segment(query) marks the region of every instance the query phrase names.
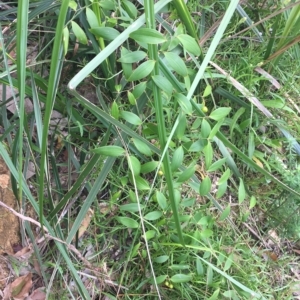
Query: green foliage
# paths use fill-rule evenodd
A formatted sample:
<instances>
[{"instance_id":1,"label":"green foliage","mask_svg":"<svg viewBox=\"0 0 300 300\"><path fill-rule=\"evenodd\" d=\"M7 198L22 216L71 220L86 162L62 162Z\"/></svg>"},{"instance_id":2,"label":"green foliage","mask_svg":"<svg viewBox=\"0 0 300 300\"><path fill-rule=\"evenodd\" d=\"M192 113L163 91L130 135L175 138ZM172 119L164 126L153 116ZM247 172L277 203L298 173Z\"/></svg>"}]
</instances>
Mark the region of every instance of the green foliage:
<instances>
[{"instance_id":1,"label":"green foliage","mask_svg":"<svg viewBox=\"0 0 300 300\"><path fill-rule=\"evenodd\" d=\"M257 212L266 211L259 236L267 229L279 229L282 236L299 238L298 201L300 193L298 157L300 146L292 136L299 136L298 84L295 75L299 67L297 37L282 37L278 41L268 32L274 21L263 8L256 11L240 6L237 0L226 3L171 0L137 2L106 0L102 1L63 1L50 4L46 1L36 4L25 1L16 9L0 13L1 17L18 11L17 26L11 24L11 33L17 40L17 58L13 60L14 38L0 36L2 53L1 60L2 99L19 101L19 108L15 113L8 114L5 105L1 105L1 124L4 129L0 146L0 152L12 174L12 187L20 202L20 207L32 206L45 228L55 241L52 258L35 248L36 254L42 265L51 260L58 282L75 282L76 289L69 292L76 298L91 299L90 292L77 273L82 267L70 253L75 245L81 254L92 245L89 263L106 266L109 272L104 277L115 272L124 298L133 296L180 299L231 299L269 298L288 299L292 293L284 276L285 286L274 291L268 272L272 273L271 267L257 253L255 242L241 224L256 219ZM298 28L299 4L284 14L278 11L275 22L276 32L288 35ZM251 23L251 18L262 20L263 39L257 28L236 40L231 37ZM77 243L76 236L90 211L94 213L84 237ZM31 40L40 52L29 63L25 49ZM30 161L35 165L35 175L30 181L32 191L24 177ZM33 112L25 113L25 95L31 98L34 105ZM109 279L104 291L107 297L117 297ZM8 96L6 86L18 87L19 100L14 95ZM22 238L35 239L31 228L27 225ZM254 66L274 61L265 73ZM48 271L43 268L43 281L49 285ZM221 21L215 31L213 21L216 14ZM53 121L53 111L60 114L60 120ZM281 89L272 76L285 84ZM17 77L10 75L15 68L19 72ZM271 81L277 90L270 88L267 79ZM267 197L257 191L267 189ZM116 246L121 252L116 260Z\"/></svg>"}]
</instances>

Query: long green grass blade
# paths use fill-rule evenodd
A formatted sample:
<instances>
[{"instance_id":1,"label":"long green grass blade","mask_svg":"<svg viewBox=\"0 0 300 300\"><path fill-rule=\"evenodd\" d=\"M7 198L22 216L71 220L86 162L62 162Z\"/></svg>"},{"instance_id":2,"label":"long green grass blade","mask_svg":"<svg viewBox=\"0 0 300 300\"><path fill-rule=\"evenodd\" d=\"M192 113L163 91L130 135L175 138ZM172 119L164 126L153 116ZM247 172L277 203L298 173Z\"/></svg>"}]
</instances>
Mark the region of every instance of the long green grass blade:
<instances>
[{"instance_id":1,"label":"long green grass blade","mask_svg":"<svg viewBox=\"0 0 300 300\"><path fill-rule=\"evenodd\" d=\"M45 175L48 177L47 172L47 150L48 134L51 114L54 106L57 88L60 76L60 71L62 66L63 56L63 48L62 43L63 33L63 29L65 25L66 15L67 14L69 1L67 0L63 0L61 6L56 29L56 33L52 53L52 57L50 69L50 73L49 80L46 103L45 110L43 126L43 133L41 147L40 177L39 178L39 212L40 222L43 223L43 215L45 180L44 181Z\"/></svg>"}]
</instances>

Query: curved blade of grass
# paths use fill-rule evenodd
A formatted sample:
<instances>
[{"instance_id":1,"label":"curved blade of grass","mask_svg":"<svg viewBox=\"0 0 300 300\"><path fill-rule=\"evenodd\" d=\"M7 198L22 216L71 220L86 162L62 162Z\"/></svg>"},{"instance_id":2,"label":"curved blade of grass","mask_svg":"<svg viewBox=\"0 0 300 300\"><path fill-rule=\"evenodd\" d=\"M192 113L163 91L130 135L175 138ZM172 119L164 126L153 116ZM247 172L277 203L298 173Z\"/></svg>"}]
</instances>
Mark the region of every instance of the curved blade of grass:
<instances>
[{"instance_id":1,"label":"curved blade of grass","mask_svg":"<svg viewBox=\"0 0 300 300\"><path fill-rule=\"evenodd\" d=\"M44 181L45 175L47 176L46 168L47 160L47 148L48 134L50 122L51 115L53 108L55 100L56 92L60 76L60 71L62 67L63 55L63 48L62 43L63 33L69 1L67 0L63 0L61 6L56 29L56 34L55 36L51 62L48 88L45 109L42 140L41 145L41 158L40 165L39 188L39 212L40 222L43 223L43 217L44 195Z\"/></svg>"},{"instance_id":2,"label":"curved blade of grass","mask_svg":"<svg viewBox=\"0 0 300 300\"><path fill-rule=\"evenodd\" d=\"M173 180L170 161L169 154L167 150L163 158L163 164L165 172L165 177L167 184L168 191L176 228L179 238L180 242L184 245L183 237L179 219L178 209L176 204L173 184ZM152 88L154 100L155 110L158 127L158 133L160 144L161 149L165 149L167 142L166 131L162 101L161 92L157 85L153 83L153 88ZM148 28L155 29L155 22L154 9L152 0L145 0L144 3L145 6L146 24ZM152 76L159 75L158 54L158 49L157 45L153 44L148 44L148 57L156 62L154 68L152 72Z\"/></svg>"},{"instance_id":3,"label":"curved blade of grass","mask_svg":"<svg viewBox=\"0 0 300 300\"><path fill-rule=\"evenodd\" d=\"M242 8L240 4L238 4L236 9L239 14L242 18L245 18L245 21L248 26L250 26L254 23L250 18L243 8ZM259 31L257 28L258 27L255 27L251 28L254 33L257 37L260 42L263 42L264 40Z\"/></svg>"},{"instance_id":4,"label":"curved blade of grass","mask_svg":"<svg viewBox=\"0 0 300 300\"><path fill-rule=\"evenodd\" d=\"M185 26L189 34L197 41L198 41L198 38L191 16L184 0L173 0L172 2L175 7L176 10L178 15L179 15L180 19Z\"/></svg>"},{"instance_id":5,"label":"curved blade of grass","mask_svg":"<svg viewBox=\"0 0 300 300\"><path fill-rule=\"evenodd\" d=\"M19 124L19 159L19 182L22 183L22 177L23 155L23 140L24 122L25 102L26 68L26 55L28 31L28 12L29 0L25 0L23 1L19 1L17 16L17 68L18 78L19 100L19 107L18 112L20 121ZM22 184L19 188L19 199L22 199Z\"/></svg>"}]
</instances>

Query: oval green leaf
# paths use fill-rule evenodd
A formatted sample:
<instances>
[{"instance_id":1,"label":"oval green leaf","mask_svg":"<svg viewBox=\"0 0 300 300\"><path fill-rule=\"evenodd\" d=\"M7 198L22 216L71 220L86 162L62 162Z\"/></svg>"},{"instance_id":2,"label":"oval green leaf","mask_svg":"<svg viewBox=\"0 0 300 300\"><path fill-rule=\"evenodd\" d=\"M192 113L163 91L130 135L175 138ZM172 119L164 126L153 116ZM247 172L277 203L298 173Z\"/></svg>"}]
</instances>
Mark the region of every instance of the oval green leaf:
<instances>
[{"instance_id":1,"label":"oval green leaf","mask_svg":"<svg viewBox=\"0 0 300 300\"><path fill-rule=\"evenodd\" d=\"M133 156L129 156L130 164L128 161L129 166L131 170L135 177L136 176L140 174L141 166L140 162L137 158Z\"/></svg>"},{"instance_id":2,"label":"oval green leaf","mask_svg":"<svg viewBox=\"0 0 300 300\"><path fill-rule=\"evenodd\" d=\"M172 85L167 78L161 75L153 75L152 78L155 84L168 95L171 95L173 91L173 87Z\"/></svg>"},{"instance_id":3,"label":"oval green leaf","mask_svg":"<svg viewBox=\"0 0 300 300\"><path fill-rule=\"evenodd\" d=\"M188 282L192 280L192 275L182 274L177 274L173 276L169 279L174 283L181 283Z\"/></svg>"},{"instance_id":4,"label":"oval green leaf","mask_svg":"<svg viewBox=\"0 0 300 300\"><path fill-rule=\"evenodd\" d=\"M124 149L118 146L105 146L97 148L91 150L91 152L106 156L116 157L124 155L125 151Z\"/></svg>"},{"instance_id":5,"label":"oval green leaf","mask_svg":"<svg viewBox=\"0 0 300 300\"><path fill-rule=\"evenodd\" d=\"M141 119L135 114L131 112L125 111L121 111L121 115L120 113L122 119L123 119L129 123L135 125L141 125L142 123Z\"/></svg>"},{"instance_id":6,"label":"oval green leaf","mask_svg":"<svg viewBox=\"0 0 300 300\"><path fill-rule=\"evenodd\" d=\"M210 141L208 141L207 145L204 147L202 151L203 151L205 158L205 165L207 169L209 168L212 162L213 156L213 149Z\"/></svg>"},{"instance_id":7,"label":"oval green leaf","mask_svg":"<svg viewBox=\"0 0 300 300\"><path fill-rule=\"evenodd\" d=\"M218 219L221 221L223 221L229 216L230 212L230 203L223 211L221 214L220 218Z\"/></svg>"},{"instance_id":8,"label":"oval green leaf","mask_svg":"<svg viewBox=\"0 0 300 300\"><path fill-rule=\"evenodd\" d=\"M205 177L202 181L200 185L200 189L199 192L201 196L205 196L206 195L210 192L211 188L211 179L209 177Z\"/></svg>"},{"instance_id":9,"label":"oval green leaf","mask_svg":"<svg viewBox=\"0 0 300 300\"><path fill-rule=\"evenodd\" d=\"M211 111L213 112L209 115L209 119L210 118L214 120L218 121L224 118L228 115L231 110L231 108L222 107L220 108L215 109L217 110Z\"/></svg>"},{"instance_id":10,"label":"oval green leaf","mask_svg":"<svg viewBox=\"0 0 300 300\"><path fill-rule=\"evenodd\" d=\"M147 181L141 177L140 176L136 176L135 179L136 185L138 190L149 190L150 188L150 187Z\"/></svg>"},{"instance_id":11,"label":"oval green leaf","mask_svg":"<svg viewBox=\"0 0 300 300\"><path fill-rule=\"evenodd\" d=\"M156 198L158 203L161 208L161 209L165 211L166 210L168 206L166 198L161 192L157 191L156 192Z\"/></svg>"},{"instance_id":12,"label":"oval green leaf","mask_svg":"<svg viewBox=\"0 0 300 300\"><path fill-rule=\"evenodd\" d=\"M129 81L133 81L140 80L146 77L151 73L154 68L156 62L153 60L149 60L143 63L138 67L134 70L127 80Z\"/></svg>"},{"instance_id":13,"label":"oval green leaf","mask_svg":"<svg viewBox=\"0 0 300 300\"><path fill-rule=\"evenodd\" d=\"M221 168L225 162L226 162L227 158L222 158L224 159L221 159L215 162L211 165L207 171L208 172L212 172L217 170Z\"/></svg>"},{"instance_id":14,"label":"oval green leaf","mask_svg":"<svg viewBox=\"0 0 300 300\"><path fill-rule=\"evenodd\" d=\"M177 101L179 104L182 110L185 114L191 115L193 111L192 105L190 101L189 101L187 97L182 94L178 93L177 92L174 96Z\"/></svg>"},{"instance_id":15,"label":"oval green leaf","mask_svg":"<svg viewBox=\"0 0 300 300\"><path fill-rule=\"evenodd\" d=\"M181 43L184 49L194 55L199 56L201 53L200 48L195 39L190 36L186 34L181 34L177 36L177 37Z\"/></svg>"},{"instance_id":16,"label":"oval green leaf","mask_svg":"<svg viewBox=\"0 0 300 300\"><path fill-rule=\"evenodd\" d=\"M172 171L176 171L181 165L183 161L184 157L184 151L182 146L181 146L174 151L171 163L171 169Z\"/></svg>"},{"instance_id":17,"label":"oval green leaf","mask_svg":"<svg viewBox=\"0 0 300 300\"><path fill-rule=\"evenodd\" d=\"M188 168L182 172L179 176L177 180L177 182L184 182L191 178L194 175L195 171L195 166L192 166Z\"/></svg>"},{"instance_id":18,"label":"oval green leaf","mask_svg":"<svg viewBox=\"0 0 300 300\"><path fill-rule=\"evenodd\" d=\"M159 32L154 29L148 28L141 28L131 33L129 36L136 41L141 43L152 44L157 44L162 43L166 41L165 37Z\"/></svg>"},{"instance_id":19,"label":"oval green leaf","mask_svg":"<svg viewBox=\"0 0 300 300\"><path fill-rule=\"evenodd\" d=\"M74 34L79 42L79 43L84 44L86 45L88 42L87 38L83 30L82 29L76 22L72 21L71 20L72 27L72 31L73 29Z\"/></svg>"},{"instance_id":20,"label":"oval green leaf","mask_svg":"<svg viewBox=\"0 0 300 300\"><path fill-rule=\"evenodd\" d=\"M172 52L165 52L164 54L168 64L175 72L184 77L188 75L188 73L186 65L182 59L181 57L180 57L176 54Z\"/></svg>"},{"instance_id":21,"label":"oval green leaf","mask_svg":"<svg viewBox=\"0 0 300 300\"><path fill-rule=\"evenodd\" d=\"M169 258L169 256L167 255L164 255L157 257L152 260L157 263L162 263L166 262Z\"/></svg>"},{"instance_id":22,"label":"oval green leaf","mask_svg":"<svg viewBox=\"0 0 300 300\"><path fill-rule=\"evenodd\" d=\"M139 140L135 138L132 139L134 145L139 152L147 156L151 156L152 154L152 152L148 145L140 140Z\"/></svg>"},{"instance_id":23,"label":"oval green leaf","mask_svg":"<svg viewBox=\"0 0 300 300\"><path fill-rule=\"evenodd\" d=\"M133 51L135 52L130 52L120 57L122 58L118 59L118 62L127 63L134 63L142 60L148 55L143 51Z\"/></svg>"},{"instance_id":24,"label":"oval green leaf","mask_svg":"<svg viewBox=\"0 0 300 300\"><path fill-rule=\"evenodd\" d=\"M91 28L90 31L92 33L96 36L110 41L116 39L120 34L116 29L109 27L94 27L96 28Z\"/></svg>"},{"instance_id":25,"label":"oval green leaf","mask_svg":"<svg viewBox=\"0 0 300 300\"><path fill-rule=\"evenodd\" d=\"M142 165L141 168L141 173L145 174L149 173L153 171L157 168L158 164L158 162L156 161L152 161L148 162Z\"/></svg>"},{"instance_id":26,"label":"oval green leaf","mask_svg":"<svg viewBox=\"0 0 300 300\"><path fill-rule=\"evenodd\" d=\"M202 138L208 138L209 135L211 131L211 127L210 125L205 118L203 118L201 126L201 134Z\"/></svg>"},{"instance_id":27,"label":"oval green leaf","mask_svg":"<svg viewBox=\"0 0 300 300\"><path fill-rule=\"evenodd\" d=\"M66 55L68 50L69 40L69 30L67 26L63 29L63 41L64 55Z\"/></svg>"},{"instance_id":28,"label":"oval green leaf","mask_svg":"<svg viewBox=\"0 0 300 300\"><path fill-rule=\"evenodd\" d=\"M122 205L119 207L121 211L136 212L140 211L139 210L139 206L138 203L130 203ZM140 208L141 210L145 207L144 205L140 204Z\"/></svg>"},{"instance_id":29,"label":"oval green leaf","mask_svg":"<svg viewBox=\"0 0 300 300\"><path fill-rule=\"evenodd\" d=\"M137 228L139 227L139 223L135 220L131 218L127 217L117 217L116 219L123 225L127 227L128 228Z\"/></svg>"},{"instance_id":30,"label":"oval green leaf","mask_svg":"<svg viewBox=\"0 0 300 300\"><path fill-rule=\"evenodd\" d=\"M246 195L246 193L244 183L242 178L240 178L238 193L238 199L240 205L245 199Z\"/></svg>"},{"instance_id":31,"label":"oval green leaf","mask_svg":"<svg viewBox=\"0 0 300 300\"><path fill-rule=\"evenodd\" d=\"M152 212L151 212L145 215L144 218L145 219L149 221L153 221L158 219L162 216L162 212L160 211L154 211Z\"/></svg>"},{"instance_id":32,"label":"oval green leaf","mask_svg":"<svg viewBox=\"0 0 300 300\"><path fill-rule=\"evenodd\" d=\"M92 9L91 9L87 7L86 10L86 14L87 20L90 26L90 28L95 28L99 27L99 23L97 18L95 14Z\"/></svg>"}]
</instances>

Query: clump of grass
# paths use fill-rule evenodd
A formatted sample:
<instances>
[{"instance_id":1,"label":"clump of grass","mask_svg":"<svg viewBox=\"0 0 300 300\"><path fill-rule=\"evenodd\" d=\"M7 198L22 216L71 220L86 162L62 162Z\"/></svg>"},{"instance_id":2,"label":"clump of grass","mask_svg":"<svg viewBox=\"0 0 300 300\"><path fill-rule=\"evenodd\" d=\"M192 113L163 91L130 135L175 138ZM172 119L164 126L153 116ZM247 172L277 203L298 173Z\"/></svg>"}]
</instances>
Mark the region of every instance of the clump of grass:
<instances>
[{"instance_id":1,"label":"clump of grass","mask_svg":"<svg viewBox=\"0 0 300 300\"><path fill-rule=\"evenodd\" d=\"M0 151L13 175L13 188L23 208L30 203L39 219L55 242L49 249L55 257L44 256L36 247L36 254L40 262L53 266L53 276L50 282L47 269L42 275L49 294L64 283L70 296L88 299L98 296L133 298L217 299L221 297L236 299L261 299L272 296L275 283L268 280L273 267L260 256L257 244L241 224L269 202L258 194L255 187L265 185L272 181L278 193L288 193L291 202L273 214L290 214L300 194L296 167L299 144L294 140L284 154L280 154L280 143L300 131L296 123L289 121L297 115L283 95L270 89L268 80L255 71L255 67L269 64L267 71L284 82L285 63L291 55L297 55L298 49L293 39L281 39L275 43L268 31L273 20L262 10L257 21L255 12L239 6L239 1L231 1L228 5L208 2L204 5L178 0L144 1L144 5L127 1L63 2L49 6L45 0L39 4L23 1L18 7L17 33L3 45L1 84L18 87L20 107L17 116L10 117L2 105L2 120L8 149L1 142ZM295 6L284 16L279 8L276 16L277 32L291 33L299 6ZM40 47L40 53L31 65L26 64L26 45L31 36ZM14 38L17 42L17 78L11 77L8 50L14 46ZM38 190L31 192L23 176L30 161L36 165L36 176L31 180ZM263 24L259 30L248 31L237 39L231 37L252 23L250 18ZM27 116L24 111L25 94L32 99L34 110ZM291 294L289 288L277 287L275 297L286 297ZM27 225L22 233L24 241L28 235L34 241L32 229ZM59 112L64 119L53 125L53 111ZM77 259L68 252L72 243L78 248ZM284 168L276 163L279 156L290 163ZM83 239L78 237L80 230L88 218ZM58 145L48 140L49 135L59 137ZM219 26L215 26L214 14L222 17ZM45 72L38 66L44 61L49 70ZM205 37L205 47L200 47L197 41ZM288 55L281 55L281 49L289 50ZM292 231L296 232L298 224L295 220ZM58 284L53 287L53 278L59 279Z\"/></svg>"}]
</instances>

